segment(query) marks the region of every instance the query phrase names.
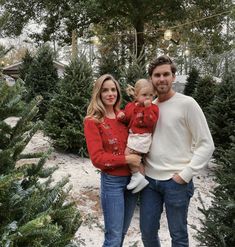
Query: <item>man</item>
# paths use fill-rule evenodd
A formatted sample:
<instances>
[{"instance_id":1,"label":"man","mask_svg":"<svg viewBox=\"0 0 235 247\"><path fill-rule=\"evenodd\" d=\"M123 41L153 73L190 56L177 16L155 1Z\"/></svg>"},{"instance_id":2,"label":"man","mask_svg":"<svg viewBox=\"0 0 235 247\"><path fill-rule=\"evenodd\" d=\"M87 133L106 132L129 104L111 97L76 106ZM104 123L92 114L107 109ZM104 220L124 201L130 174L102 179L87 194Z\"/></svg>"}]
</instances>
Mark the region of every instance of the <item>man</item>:
<instances>
[{"instance_id":1,"label":"man","mask_svg":"<svg viewBox=\"0 0 235 247\"><path fill-rule=\"evenodd\" d=\"M158 235L158 231L160 227L160 219L164 204L172 243L172 247L188 247L187 217L189 202L194 190L192 178L201 169L207 164L214 150L214 144L204 115L201 109L194 99L176 92L172 88L172 84L175 79L176 68L171 59L167 56L160 56L151 62L148 69L149 75L158 97L154 102L159 108L160 116L154 133L150 151L145 159L145 174L150 184L141 192L140 211L140 225L142 236L142 240L145 247L160 247L160 243Z\"/></svg>"}]
</instances>

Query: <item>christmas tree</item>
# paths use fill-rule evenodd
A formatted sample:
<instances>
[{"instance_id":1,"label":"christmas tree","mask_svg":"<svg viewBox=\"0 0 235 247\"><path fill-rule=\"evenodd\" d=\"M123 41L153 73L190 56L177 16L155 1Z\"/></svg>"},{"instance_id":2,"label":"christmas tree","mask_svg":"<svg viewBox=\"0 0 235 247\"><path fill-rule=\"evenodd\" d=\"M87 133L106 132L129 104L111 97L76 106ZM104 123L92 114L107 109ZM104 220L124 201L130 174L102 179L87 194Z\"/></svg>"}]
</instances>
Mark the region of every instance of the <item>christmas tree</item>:
<instances>
[{"instance_id":1,"label":"christmas tree","mask_svg":"<svg viewBox=\"0 0 235 247\"><path fill-rule=\"evenodd\" d=\"M78 154L81 156L87 156L86 144L83 131L83 122L91 96L93 78L92 80L92 70L84 55L76 60L73 60L65 70L65 75L58 88L57 92L50 105L49 111L46 116L44 124L45 128L45 133L52 138L54 147Z\"/></svg>"},{"instance_id":2,"label":"christmas tree","mask_svg":"<svg viewBox=\"0 0 235 247\"><path fill-rule=\"evenodd\" d=\"M21 79L25 81L25 80L28 75L30 71L31 66L33 62L33 58L30 53L29 50L26 50L25 56L22 59L22 64L21 64L19 69L20 77Z\"/></svg>"},{"instance_id":3,"label":"christmas tree","mask_svg":"<svg viewBox=\"0 0 235 247\"><path fill-rule=\"evenodd\" d=\"M26 98L27 103L35 97L35 96L40 95L43 97L43 101L41 103L39 107L39 117L43 120L46 112L47 112L49 104L59 79L58 78L57 70L54 66L53 59L53 54L49 46L42 46L38 51L31 64L30 68L25 77L25 84L28 92Z\"/></svg>"},{"instance_id":4,"label":"christmas tree","mask_svg":"<svg viewBox=\"0 0 235 247\"><path fill-rule=\"evenodd\" d=\"M216 150L214 154L215 158L220 158L220 149L225 150L230 148L231 142L230 136L234 135L235 111L235 84L234 80L235 76L235 71L231 71L230 73L223 78L222 82L218 85L218 89L213 101L208 108L208 120L209 124L215 144Z\"/></svg>"},{"instance_id":5,"label":"christmas tree","mask_svg":"<svg viewBox=\"0 0 235 247\"><path fill-rule=\"evenodd\" d=\"M196 87L197 87L197 85L199 78L199 73L196 68L192 68L190 72L189 71L189 76L187 77L187 81L185 85L184 92L183 92L185 95L192 96Z\"/></svg>"},{"instance_id":6,"label":"christmas tree","mask_svg":"<svg viewBox=\"0 0 235 247\"><path fill-rule=\"evenodd\" d=\"M207 114L207 107L210 105L214 98L216 91L216 84L212 77L210 76L206 76L204 77L199 79L199 80L192 96L198 103L201 107L205 114Z\"/></svg>"},{"instance_id":7,"label":"christmas tree","mask_svg":"<svg viewBox=\"0 0 235 247\"><path fill-rule=\"evenodd\" d=\"M21 101L21 95L24 89L19 81L12 87L1 81L0 84L0 223L0 246L5 247L66 247L78 246L77 242L73 241L74 235L81 223L81 218L73 202L68 201L68 195L70 188L65 187L68 182L68 178L63 179L52 185L51 175L56 168L44 168L45 162L49 153L21 154L32 137L39 128L41 124L40 122L32 123L32 120L38 112L38 106L42 99L41 97L37 97L24 107ZM38 158L33 162L27 165L23 160L31 157ZM10 120L12 116L18 116L17 120L15 124L10 124Z\"/></svg>"},{"instance_id":8,"label":"christmas tree","mask_svg":"<svg viewBox=\"0 0 235 247\"><path fill-rule=\"evenodd\" d=\"M215 180L218 185L213 192L212 205L207 209L204 207L200 209L206 218L200 222L202 222L202 227L198 232L197 239L201 242L200 246L215 247L228 247L235 246L235 198L235 139L234 134L235 112L235 84L234 80L235 72L234 70L227 74L226 76L218 86L218 89L214 98L211 104L208 108L208 120L216 148L214 154L215 161L217 165L215 171Z\"/></svg>"},{"instance_id":9,"label":"christmas tree","mask_svg":"<svg viewBox=\"0 0 235 247\"><path fill-rule=\"evenodd\" d=\"M231 141L233 142L230 149L223 153L221 153L221 157L217 162L216 181L219 185L215 188L213 192L213 196L212 205L207 209L203 207L200 211L204 214L205 218L204 220L201 220L202 224L202 228L198 231L197 238L201 243L200 247L201 246L214 247L228 247L235 246L235 220L234 222L235 216L235 147L234 143L235 139L234 136Z\"/></svg>"},{"instance_id":10,"label":"christmas tree","mask_svg":"<svg viewBox=\"0 0 235 247\"><path fill-rule=\"evenodd\" d=\"M134 86L137 80L142 78L146 78L148 77L147 75L146 64L143 64L144 58L144 53L142 52L138 58L135 54L130 54L130 59L131 61L129 65L124 67L122 71L122 80L120 81L122 92L123 97L123 101L122 105L124 105L128 102L132 101L133 100L133 96L129 96L127 91L128 91L129 86Z\"/></svg>"},{"instance_id":11,"label":"christmas tree","mask_svg":"<svg viewBox=\"0 0 235 247\"><path fill-rule=\"evenodd\" d=\"M121 69L121 64L118 58L117 52L115 52L115 50L110 51L102 52L104 50L101 50L101 54L98 60L98 73L99 75L106 74L110 74L114 76L114 78L118 80L120 78L121 74L120 67Z\"/></svg>"}]
</instances>

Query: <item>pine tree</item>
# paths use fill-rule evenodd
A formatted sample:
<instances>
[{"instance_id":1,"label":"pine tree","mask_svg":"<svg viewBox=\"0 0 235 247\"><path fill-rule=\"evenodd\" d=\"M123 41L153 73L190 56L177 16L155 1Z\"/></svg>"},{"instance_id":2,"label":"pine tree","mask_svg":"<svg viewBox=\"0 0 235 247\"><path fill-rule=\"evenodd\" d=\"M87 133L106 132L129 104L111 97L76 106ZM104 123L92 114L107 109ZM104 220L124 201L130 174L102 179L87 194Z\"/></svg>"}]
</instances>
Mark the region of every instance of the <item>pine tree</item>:
<instances>
[{"instance_id":1,"label":"pine tree","mask_svg":"<svg viewBox=\"0 0 235 247\"><path fill-rule=\"evenodd\" d=\"M122 76L124 79L126 84L129 84L134 85L137 80L142 78L146 78L147 76L146 64L142 64L143 59L144 57L144 53L140 53L142 54L138 57L137 58L135 54L130 54L131 59L131 63L127 66L126 65L122 71Z\"/></svg>"},{"instance_id":2,"label":"pine tree","mask_svg":"<svg viewBox=\"0 0 235 247\"><path fill-rule=\"evenodd\" d=\"M22 64L20 66L19 71L20 77L24 82L29 73L31 66L33 62L33 58L30 53L28 49L27 48L25 55L22 60Z\"/></svg>"},{"instance_id":3,"label":"pine tree","mask_svg":"<svg viewBox=\"0 0 235 247\"><path fill-rule=\"evenodd\" d=\"M213 196L212 205L207 209L203 208L199 210L204 214L205 218L204 220L201 220L202 224L202 228L198 232L196 238L201 242L200 246L213 247L228 247L235 246L235 220L234 222L235 216L235 143L234 145L235 138L229 141L233 142L230 149L225 152L221 153L222 154L220 158L217 162L216 181L219 185L215 188L213 192Z\"/></svg>"},{"instance_id":4,"label":"pine tree","mask_svg":"<svg viewBox=\"0 0 235 247\"><path fill-rule=\"evenodd\" d=\"M40 122L32 123L32 120L38 111L38 105L41 101L41 97L35 97L21 112L21 106L20 97L23 87L17 83L12 88L5 83L1 81L0 86L0 166L0 244L1 247L66 247L78 246L77 242L73 241L74 235L81 223L80 215L73 202L68 201L68 196L69 188L65 188L69 178L65 178L52 185L52 181L51 176L56 168L44 168L44 164L49 153L28 154L22 155L22 153L31 138L41 125ZM30 157L37 157L38 161L26 165L23 161L19 167L17 164L21 159ZM15 125L10 125L8 120L13 114L17 114L18 120Z\"/></svg>"},{"instance_id":5,"label":"pine tree","mask_svg":"<svg viewBox=\"0 0 235 247\"><path fill-rule=\"evenodd\" d=\"M199 79L199 80L196 87L194 92L193 95L192 95L201 107L203 111L207 114L207 108L213 100L216 92L216 87L217 87L215 82L211 76L206 76L204 77Z\"/></svg>"},{"instance_id":6,"label":"pine tree","mask_svg":"<svg viewBox=\"0 0 235 247\"><path fill-rule=\"evenodd\" d=\"M27 103L35 97L35 96L40 95L44 98L39 108L39 117L43 120L46 113L51 99L56 86L58 82L58 76L57 71L53 63L53 54L49 46L44 45L40 48L34 58L26 77L25 78L25 84L28 92L26 98Z\"/></svg>"},{"instance_id":7,"label":"pine tree","mask_svg":"<svg viewBox=\"0 0 235 247\"><path fill-rule=\"evenodd\" d=\"M139 57L135 57L137 56L134 54L130 54L131 60L131 64L130 62L129 66L124 66L124 68L122 71L122 76L123 80L120 81L121 86L122 90L123 98L123 105L127 103L128 102L133 100L133 97L128 96L126 90L128 87L128 85L134 86L136 81L139 79L143 78L147 78L147 75L146 64L143 64L144 58L144 53L142 52Z\"/></svg>"},{"instance_id":8,"label":"pine tree","mask_svg":"<svg viewBox=\"0 0 235 247\"><path fill-rule=\"evenodd\" d=\"M49 111L46 116L45 121L45 133L52 138L54 146L65 151L76 153L82 156L86 156L87 154L86 145L83 130L83 122L90 99L91 95L93 78L92 80L92 70L84 55L77 60L72 61L69 66L65 70L65 75L59 86L57 93L51 102Z\"/></svg>"},{"instance_id":9,"label":"pine tree","mask_svg":"<svg viewBox=\"0 0 235 247\"><path fill-rule=\"evenodd\" d=\"M113 78L119 79L121 75L121 72L120 67L121 67L120 63L117 58L118 57L115 51L111 50L113 51L109 51L104 54L101 54L101 55L98 62L99 62L98 68L99 74L99 75L106 74L110 74L115 77Z\"/></svg>"},{"instance_id":10,"label":"pine tree","mask_svg":"<svg viewBox=\"0 0 235 247\"><path fill-rule=\"evenodd\" d=\"M235 76L235 70L226 75L218 86L218 89L215 96L213 100L208 108L208 120L209 124L215 144L216 148L214 155L215 159L220 157L220 151L230 148L231 141L230 138L234 134L235 112L235 84L234 80Z\"/></svg>"},{"instance_id":11,"label":"pine tree","mask_svg":"<svg viewBox=\"0 0 235 247\"><path fill-rule=\"evenodd\" d=\"M198 232L197 238L201 242L201 246L214 247L228 247L235 246L235 198L235 139L234 134L235 112L235 83L234 81L235 71L233 66L233 71L230 71L225 77L219 85L214 99L208 108L208 121L215 144L216 149L214 153L214 157L216 162L215 179L218 185L213 192L212 204L207 210L204 206L201 210L205 217L202 221L202 228Z\"/></svg>"},{"instance_id":12,"label":"pine tree","mask_svg":"<svg viewBox=\"0 0 235 247\"><path fill-rule=\"evenodd\" d=\"M189 76L187 77L187 81L185 85L184 92L183 92L185 95L192 96L196 87L197 87L197 85L199 78L199 73L197 69L196 68L192 68L190 72L189 71Z\"/></svg>"}]
</instances>

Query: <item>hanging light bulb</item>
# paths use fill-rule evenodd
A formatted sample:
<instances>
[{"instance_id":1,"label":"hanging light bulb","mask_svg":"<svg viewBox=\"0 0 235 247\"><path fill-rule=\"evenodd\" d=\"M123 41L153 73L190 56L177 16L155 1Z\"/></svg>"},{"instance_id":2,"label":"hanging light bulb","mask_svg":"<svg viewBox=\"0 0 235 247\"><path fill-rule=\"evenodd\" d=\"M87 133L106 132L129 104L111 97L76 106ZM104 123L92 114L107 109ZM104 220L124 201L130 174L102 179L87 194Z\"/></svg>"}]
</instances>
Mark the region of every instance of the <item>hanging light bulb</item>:
<instances>
[{"instance_id":1,"label":"hanging light bulb","mask_svg":"<svg viewBox=\"0 0 235 247\"><path fill-rule=\"evenodd\" d=\"M98 37L96 36L95 36L91 38L92 43L95 45L100 45L100 41Z\"/></svg>"},{"instance_id":2,"label":"hanging light bulb","mask_svg":"<svg viewBox=\"0 0 235 247\"><path fill-rule=\"evenodd\" d=\"M165 29L164 35L164 39L167 40L171 40L172 38L172 30L168 29L166 31Z\"/></svg>"},{"instance_id":3,"label":"hanging light bulb","mask_svg":"<svg viewBox=\"0 0 235 247\"><path fill-rule=\"evenodd\" d=\"M184 51L185 56L188 57L190 55L190 51L189 48L185 48L187 49Z\"/></svg>"}]
</instances>

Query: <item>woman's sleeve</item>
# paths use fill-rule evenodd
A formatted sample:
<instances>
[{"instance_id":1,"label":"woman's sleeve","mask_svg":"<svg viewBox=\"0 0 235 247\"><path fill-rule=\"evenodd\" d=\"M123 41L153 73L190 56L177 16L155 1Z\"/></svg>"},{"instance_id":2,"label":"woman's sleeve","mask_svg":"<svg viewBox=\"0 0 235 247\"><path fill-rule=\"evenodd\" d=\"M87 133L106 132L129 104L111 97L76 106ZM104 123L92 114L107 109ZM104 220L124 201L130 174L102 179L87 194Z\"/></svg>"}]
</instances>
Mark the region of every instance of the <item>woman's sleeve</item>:
<instances>
[{"instance_id":1,"label":"woman's sleeve","mask_svg":"<svg viewBox=\"0 0 235 247\"><path fill-rule=\"evenodd\" d=\"M128 103L125 107L125 109L121 111L124 112L125 116L122 121L124 124L128 125L131 119L132 114L133 110L133 106L132 103Z\"/></svg>"},{"instance_id":2,"label":"woman's sleeve","mask_svg":"<svg viewBox=\"0 0 235 247\"><path fill-rule=\"evenodd\" d=\"M126 166L127 165L125 157L125 155L115 155L111 153L105 152L104 148L103 147L102 137L101 137L99 129L95 121L91 119L85 119L84 124L84 132L86 140L88 152L91 160L94 166L102 170L111 169L115 168L116 167Z\"/></svg>"}]
</instances>

